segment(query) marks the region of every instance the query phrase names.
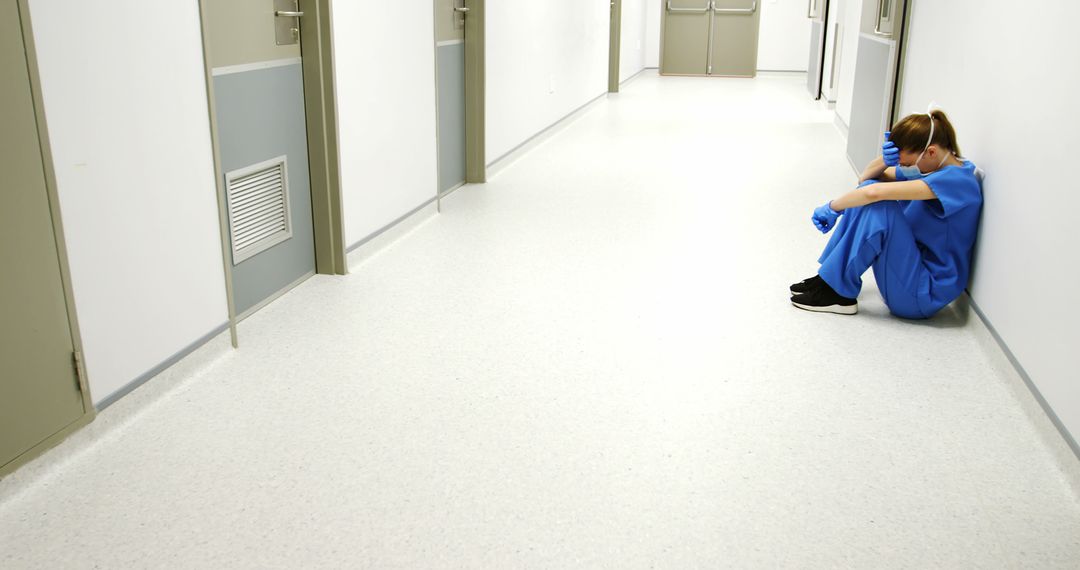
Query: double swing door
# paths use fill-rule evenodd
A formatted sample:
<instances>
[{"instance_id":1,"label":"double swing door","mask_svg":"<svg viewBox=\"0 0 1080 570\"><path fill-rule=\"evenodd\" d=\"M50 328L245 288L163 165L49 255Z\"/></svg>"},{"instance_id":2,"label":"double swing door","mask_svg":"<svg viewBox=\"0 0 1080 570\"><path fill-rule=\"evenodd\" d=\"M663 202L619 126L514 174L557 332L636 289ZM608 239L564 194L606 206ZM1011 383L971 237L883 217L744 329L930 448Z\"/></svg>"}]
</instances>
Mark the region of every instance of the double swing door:
<instances>
[{"instance_id":1,"label":"double swing door","mask_svg":"<svg viewBox=\"0 0 1080 570\"><path fill-rule=\"evenodd\" d=\"M757 0L667 0L663 16L663 34L661 64L661 75L717 76L722 77L755 77L757 65L758 35L760 16Z\"/></svg>"}]
</instances>

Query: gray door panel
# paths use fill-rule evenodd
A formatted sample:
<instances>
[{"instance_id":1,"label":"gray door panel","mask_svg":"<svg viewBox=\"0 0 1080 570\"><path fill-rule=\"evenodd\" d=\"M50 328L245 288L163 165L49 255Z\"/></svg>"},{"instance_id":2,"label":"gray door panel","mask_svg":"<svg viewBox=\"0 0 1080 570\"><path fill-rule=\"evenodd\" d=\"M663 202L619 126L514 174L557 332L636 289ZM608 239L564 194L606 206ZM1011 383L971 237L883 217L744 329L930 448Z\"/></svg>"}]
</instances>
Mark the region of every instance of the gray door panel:
<instances>
[{"instance_id":1,"label":"gray door panel","mask_svg":"<svg viewBox=\"0 0 1080 570\"><path fill-rule=\"evenodd\" d=\"M884 131L888 130L898 86L897 70L899 65L900 47L897 39L901 31L900 23L906 7L904 0L863 0L861 24L856 61L848 139L847 154L857 172L862 170L868 162L876 157L880 151Z\"/></svg>"},{"instance_id":2,"label":"gray door panel","mask_svg":"<svg viewBox=\"0 0 1080 570\"><path fill-rule=\"evenodd\" d=\"M205 1L210 64L214 71L213 81L218 143L223 173L227 173L286 155L292 237L240 262L232 258L233 299L237 313L243 315L315 271L315 257L303 76L299 44L278 45L274 27L281 19L274 16L276 3L268 0ZM295 3L281 2L284 9L294 10Z\"/></svg>"},{"instance_id":3,"label":"gray door panel","mask_svg":"<svg viewBox=\"0 0 1080 570\"><path fill-rule=\"evenodd\" d=\"M289 65L217 76L214 80L219 142L223 171L229 172L283 155L287 156L289 195L293 233L292 238L233 266L234 298L238 313L243 313L314 270L315 259L307 147L302 70L299 63Z\"/></svg>"},{"instance_id":4,"label":"gray door panel","mask_svg":"<svg viewBox=\"0 0 1080 570\"><path fill-rule=\"evenodd\" d=\"M883 133L887 128L886 124L891 100L892 82L889 77L893 69L893 44L862 36L859 40L848 139L847 154L858 172L880 153Z\"/></svg>"},{"instance_id":5,"label":"gray door panel","mask_svg":"<svg viewBox=\"0 0 1080 570\"><path fill-rule=\"evenodd\" d=\"M439 192L444 192L464 182L465 178L465 83L464 79L465 67L464 42L437 47L438 84L439 156Z\"/></svg>"}]
</instances>

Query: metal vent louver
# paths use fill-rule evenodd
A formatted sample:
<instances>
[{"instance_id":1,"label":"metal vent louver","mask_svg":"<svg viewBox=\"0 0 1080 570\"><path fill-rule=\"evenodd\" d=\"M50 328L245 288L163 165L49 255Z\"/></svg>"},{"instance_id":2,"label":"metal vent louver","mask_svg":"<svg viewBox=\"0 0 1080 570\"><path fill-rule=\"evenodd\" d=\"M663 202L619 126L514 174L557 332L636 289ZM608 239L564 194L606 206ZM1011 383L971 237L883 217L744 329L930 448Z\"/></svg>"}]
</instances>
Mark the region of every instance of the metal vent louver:
<instances>
[{"instance_id":1,"label":"metal vent louver","mask_svg":"<svg viewBox=\"0 0 1080 570\"><path fill-rule=\"evenodd\" d=\"M226 173L228 211L234 266L239 263L292 237L291 218L288 193L286 156L282 156L264 162Z\"/></svg>"}]
</instances>

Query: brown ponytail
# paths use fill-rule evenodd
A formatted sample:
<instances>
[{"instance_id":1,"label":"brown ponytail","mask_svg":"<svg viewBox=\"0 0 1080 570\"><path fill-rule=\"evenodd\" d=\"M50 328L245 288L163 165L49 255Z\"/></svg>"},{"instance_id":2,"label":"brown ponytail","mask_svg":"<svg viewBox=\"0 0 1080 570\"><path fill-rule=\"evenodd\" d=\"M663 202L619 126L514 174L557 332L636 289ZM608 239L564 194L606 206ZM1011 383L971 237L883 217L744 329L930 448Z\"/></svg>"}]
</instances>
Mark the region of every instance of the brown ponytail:
<instances>
[{"instance_id":1,"label":"brown ponytail","mask_svg":"<svg viewBox=\"0 0 1080 570\"><path fill-rule=\"evenodd\" d=\"M912 152L921 152L927 145L927 139L930 135L931 116L923 113L907 115L894 125L891 132L890 139L899 149ZM961 153L957 141L955 130L944 111L936 109L932 111L934 132L931 144L935 144L959 157Z\"/></svg>"}]
</instances>

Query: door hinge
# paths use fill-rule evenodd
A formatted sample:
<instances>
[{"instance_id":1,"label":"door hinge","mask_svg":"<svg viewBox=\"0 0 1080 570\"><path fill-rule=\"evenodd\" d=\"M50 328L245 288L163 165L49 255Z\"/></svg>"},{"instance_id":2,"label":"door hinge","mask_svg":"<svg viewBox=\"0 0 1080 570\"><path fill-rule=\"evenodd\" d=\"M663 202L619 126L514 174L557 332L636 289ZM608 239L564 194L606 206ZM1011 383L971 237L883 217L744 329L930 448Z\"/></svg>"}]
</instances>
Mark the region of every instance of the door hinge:
<instances>
[{"instance_id":1,"label":"door hinge","mask_svg":"<svg viewBox=\"0 0 1080 570\"><path fill-rule=\"evenodd\" d=\"M73 362L75 370L75 375L77 387L81 392L83 388L83 379L82 375L83 363L82 356L80 351L73 351Z\"/></svg>"}]
</instances>

